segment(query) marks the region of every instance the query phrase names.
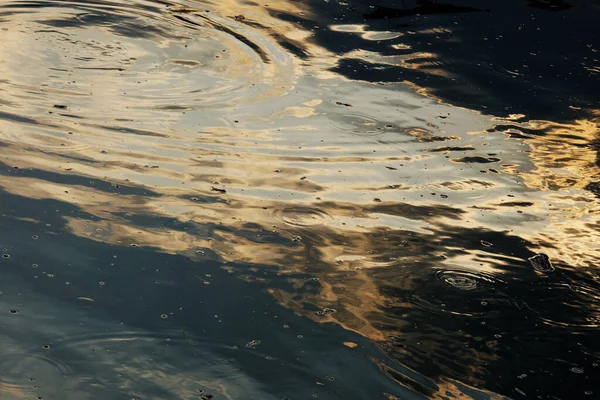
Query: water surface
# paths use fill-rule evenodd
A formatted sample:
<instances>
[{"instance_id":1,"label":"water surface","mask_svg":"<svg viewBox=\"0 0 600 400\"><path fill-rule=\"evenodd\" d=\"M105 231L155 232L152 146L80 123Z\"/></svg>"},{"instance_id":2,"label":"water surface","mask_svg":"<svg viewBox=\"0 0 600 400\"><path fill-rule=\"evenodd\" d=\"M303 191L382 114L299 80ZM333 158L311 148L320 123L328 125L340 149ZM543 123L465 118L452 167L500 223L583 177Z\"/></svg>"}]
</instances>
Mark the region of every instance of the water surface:
<instances>
[{"instance_id":1,"label":"water surface","mask_svg":"<svg viewBox=\"0 0 600 400\"><path fill-rule=\"evenodd\" d=\"M599 238L600 219L599 94L600 7L592 0L431 1L425 0L354 2L312 0L255 2L221 1L10 1L0 4L0 294L0 397L8 399L527 399L576 399L598 397L600 309Z\"/></svg>"}]
</instances>

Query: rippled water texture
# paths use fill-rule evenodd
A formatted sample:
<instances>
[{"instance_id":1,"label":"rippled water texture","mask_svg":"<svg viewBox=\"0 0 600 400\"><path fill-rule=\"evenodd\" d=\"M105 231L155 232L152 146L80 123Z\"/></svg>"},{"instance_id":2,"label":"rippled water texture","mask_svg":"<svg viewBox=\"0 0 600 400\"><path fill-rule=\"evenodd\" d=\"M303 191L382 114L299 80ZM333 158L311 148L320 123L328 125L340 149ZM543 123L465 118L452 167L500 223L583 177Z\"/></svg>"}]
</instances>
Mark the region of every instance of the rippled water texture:
<instances>
[{"instance_id":1,"label":"rippled water texture","mask_svg":"<svg viewBox=\"0 0 600 400\"><path fill-rule=\"evenodd\" d=\"M0 5L0 399L451 399L572 399L600 397L600 351L600 156L600 54L600 8L594 0L427 1L421 0L361 2L322 0L252 2L143 0L9 1Z\"/></svg>"}]
</instances>

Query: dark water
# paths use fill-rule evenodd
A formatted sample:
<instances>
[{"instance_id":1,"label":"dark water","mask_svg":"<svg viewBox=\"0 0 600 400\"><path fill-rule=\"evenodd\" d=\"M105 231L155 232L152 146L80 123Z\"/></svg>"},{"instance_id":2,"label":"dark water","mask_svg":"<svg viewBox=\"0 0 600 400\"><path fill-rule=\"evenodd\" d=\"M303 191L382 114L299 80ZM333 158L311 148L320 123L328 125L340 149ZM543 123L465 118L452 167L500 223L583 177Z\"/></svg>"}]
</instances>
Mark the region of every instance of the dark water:
<instances>
[{"instance_id":1,"label":"dark water","mask_svg":"<svg viewBox=\"0 0 600 400\"><path fill-rule=\"evenodd\" d=\"M241 2L131 0L13 1L0 3L0 355L0 399L559 399L600 398L600 128L600 3L590 0L427 1L409 0L362 2L328 0Z\"/></svg>"}]
</instances>

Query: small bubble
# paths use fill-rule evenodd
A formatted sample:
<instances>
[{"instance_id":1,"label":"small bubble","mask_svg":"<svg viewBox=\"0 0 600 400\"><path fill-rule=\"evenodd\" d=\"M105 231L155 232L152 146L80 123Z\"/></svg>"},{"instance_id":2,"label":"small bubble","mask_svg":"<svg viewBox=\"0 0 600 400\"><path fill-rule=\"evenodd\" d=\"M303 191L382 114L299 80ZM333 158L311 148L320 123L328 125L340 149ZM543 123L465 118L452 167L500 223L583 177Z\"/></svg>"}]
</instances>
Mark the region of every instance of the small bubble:
<instances>
[{"instance_id":1,"label":"small bubble","mask_svg":"<svg viewBox=\"0 0 600 400\"><path fill-rule=\"evenodd\" d=\"M42 348L46 349L50 349L50 345L46 344L42 346L44 347Z\"/></svg>"},{"instance_id":2,"label":"small bubble","mask_svg":"<svg viewBox=\"0 0 600 400\"><path fill-rule=\"evenodd\" d=\"M494 337L496 338L500 338L503 336L499 334L495 334Z\"/></svg>"},{"instance_id":3,"label":"small bubble","mask_svg":"<svg viewBox=\"0 0 600 400\"><path fill-rule=\"evenodd\" d=\"M138 247L138 245L134 243L130 245L132 246L130 247Z\"/></svg>"},{"instance_id":4,"label":"small bubble","mask_svg":"<svg viewBox=\"0 0 600 400\"><path fill-rule=\"evenodd\" d=\"M168 317L168 315L166 314L161 314L161 318L163 319L167 319Z\"/></svg>"},{"instance_id":5,"label":"small bubble","mask_svg":"<svg viewBox=\"0 0 600 400\"><path fill-rule=\"evenodd\" d=\"M582 368L578 367L573 367L569 370L574 373L580 374L584 373L584 370Z\"/></svg>"},{"instance_id":6,"label":"small bubble","mask_svg":"<svg viewBox=\"0 0 600 400\"><path fill-rule=\"evenodd\" d=\"M38 264L32 264L33 269L34 268L38 268Z\"/></svg>"},{"instance_id":7,"label":"small bubble","mask_svg":"<svg viewBox=\"0 0 600 400\"><path fill-rule=\"evenodd\" d=\"M330 381L334 381L336 379L332 376L326 376L326 379Z\"/></svg>"},{"instance_id":8,"label":"small bubble","mask_svg":"<svg viewBox=\"0 0 600 400\"><path fill-rule=\"evenodd\" d=\"M11 309L10 312L11 314L15 314L19 313L19 310L15 309Z\"/></svg>"},{"instance_id":9,"label":"small bubble","mask_svg":"<svg viewBox=\"0 0 600 400\"><path fill-rule=\"evenodd\" d=\"M105 284L105 282L104 281L100 281L99 284L100 286L104 286Z\"/></svg>"},{"instance_id":10,"label":"small bubble","mask_svg":"<svg viewBox=\"0 0 600 400\"><path fill-rule=\"evenodd\" d=\"M298 339L302 339L305 337L302 335L298 335L297 337Z\"/></svg>"},{"instance_id":11,"label":"small bubble","mask_svg":"<svg viewBox=\"0 0 600 400\"><path fill-rule=\"evenodd\" d=\"M32 235L33 240L34 239L38 239L40 237L37 235Z\"/></svg>"},{"instance_id":12,"label":"small bubble","mask_svg":"<svg viewBox=\"0 0 600 400\"><path fill-rule=\"evenodd\" d=\"M493 244L489 242L482 240L480 241L483 246L488 247L492 246Z\"/></svg>"},{"instance_id":13,"label":"small bubble","mask_svg":"<svg viewBox=\"0 0 600 400\"><path fill-rule=\"evenodd\" d=\"M3 257L6 258L10 258L10 255L8 254L3 254Z\"/></svg>"}]
</instances>

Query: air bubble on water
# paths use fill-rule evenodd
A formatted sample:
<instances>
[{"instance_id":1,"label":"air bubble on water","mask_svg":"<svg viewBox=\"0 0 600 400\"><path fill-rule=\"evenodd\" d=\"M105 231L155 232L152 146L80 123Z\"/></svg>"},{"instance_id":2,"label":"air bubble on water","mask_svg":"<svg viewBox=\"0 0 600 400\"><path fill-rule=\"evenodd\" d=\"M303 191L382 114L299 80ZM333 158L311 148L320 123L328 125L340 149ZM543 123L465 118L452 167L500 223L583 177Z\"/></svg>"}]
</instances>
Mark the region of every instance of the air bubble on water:
<instances>
[{"instance_id":1,"label":"air bubble on water","mask_svg":"<svg viewBox=\"0 0 600 400\"><path fill-rule=\"evenodd\" d=\"M584 370L582 368L578 367L572 367L570 370L571 372L579 374L583 374L584 372Z\"/></svg>"},{"instance_id":2,"label":"air bubble on water","mask_svg":"<svg viewBox=\"0 0 600 400\"><path fill-rule=\"evenodd\" d=\"M166 314L161 314L161 318L163 319L167 319L168 317L168 315Z\"/></svg>"},{"instance_id":3,"label":"air bubble on water","mask_svg":"<svg viewBox=\"0 0 600 400\"><path fill-rule=\"evenodd\" d=\"M46 344L42 346L44 347L42 348L46 349L50 349L50 345Z\"/></svg>"}]
</instances>

